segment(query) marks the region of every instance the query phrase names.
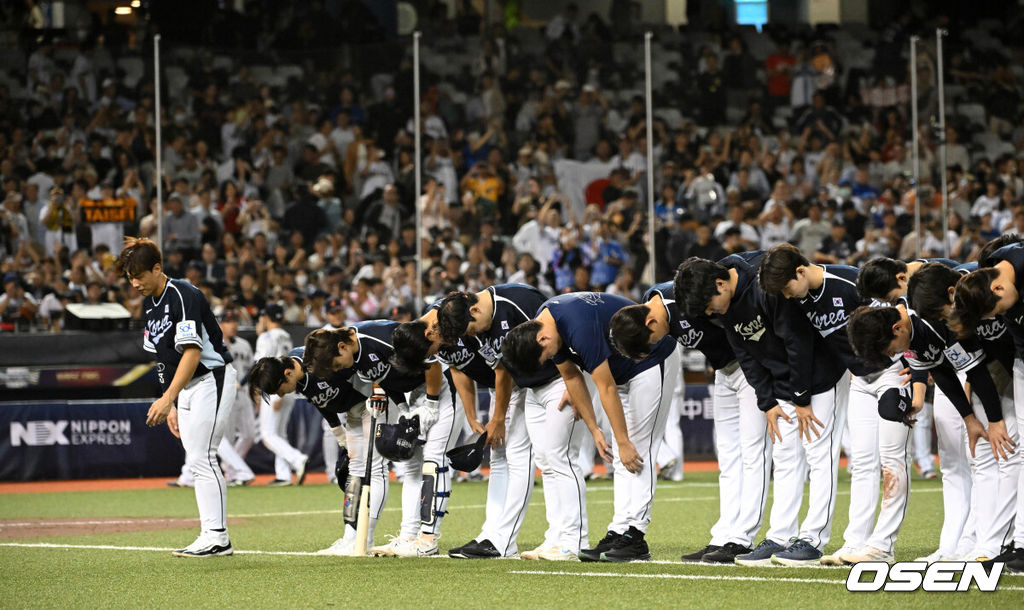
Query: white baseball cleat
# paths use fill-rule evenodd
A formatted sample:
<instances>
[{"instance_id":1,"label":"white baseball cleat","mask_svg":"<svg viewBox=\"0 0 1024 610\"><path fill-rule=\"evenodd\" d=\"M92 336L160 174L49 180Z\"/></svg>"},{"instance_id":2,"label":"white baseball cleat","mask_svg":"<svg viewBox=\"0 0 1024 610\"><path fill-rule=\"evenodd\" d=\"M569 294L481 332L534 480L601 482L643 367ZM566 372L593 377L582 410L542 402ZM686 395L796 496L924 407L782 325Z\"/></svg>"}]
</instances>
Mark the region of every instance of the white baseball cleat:
<instances>
[{"instance_id":1,"label":"white baseball cleat","mask_svg":"<svg viewBox=\"0 0 1024 610\"><path fill-rule=\"evenodd\" d=\"M533 550L521 553L520 558L530 560L565 561L574 561L578 560L577 553L567 548L560 545L542 545Z\"/></svg>"},{"instance_id":2,"label":"white baseball cleat","mask_svg":"<svg viewBox=\"0 0 1024 610\"><path fill-rule=\"evenodd\" d=\"M296 478L296 485L300 486L304 484L307 473L307 466L309 461L309 457L307 455L303 455L298 467L295 472Z\"/></svg>"},{"instance_id":3,"label":"white baseball cleat","mask_svg":"<svg viewBox=\"0 0 1024 610\"><path fill-rule=\"evenodd\" d=\"M916 558L915 562L916 561L921 561L926 562L930 564L943 560L943 554L940 549L936 551L928 555Z\"/></svg>"},{"instance_id":4,"label":"white baseball cleat","mask_svg":"<svg viewBox=\"0 0 1024 610\"><path fill-rule=\"evenodd\" d=\"M431 536L422 536L412 539L406 544L395 549L395 556L400 557L425 557L438 555L438 548L437 537Z\"/></svg>"},{"instance_id":5,"label":"white baseball cleat","mask_svg":"<svg viewBox=\"0 0 1024 610\"><path fill-rule=\"evenodd\" d=\"M338 539L327 548L317 551L315 555L326 556L356 556L355 551L355 538L342 538Z\"/></svg>"},{"instance_id":6,"label":"white baseball cleat","mask_svg":"<svg viewBox=\"0 0 1024 610\"><path fill-rule=\"evenodd\" d=\"M233 554L233 548L226 534L218 534L211 532L202 532L193 543L184 548L172 551L172 555L179 557L186 557L199 558L219 556L228 556Z\"/></svg>"},{"instance_id":7,"label":"white baseball cleat","mask_svg":"<svg viewBox=\"0 0 1024 610\"><path fill-rule=\"evenodd\" d=\"M399 536L397 537L391 537L389 542L382 545L375 546L369 549L369 555L377 557L415 556L415 552L410 556L408 549L416 539L412 537L407 537ZM399 552L405 553L407 554L399 554Z\"/></svg>"},{"instance_id":8,"label":"white baseball cleat","mask_svg":"<svg viewBox=\"0 0 1024 610\"><path fill-rule=\"evenodd\" d=\"M848 564L843 558L843 555L846 555L856 553L858 549L855 547L845 545L833 553L828 555L824 555L820 560L820 564L827 566L840 566Z\"/></svg>"},{"instance_id":9,"label":"white baseball cleat","mask_svg":"<svg viewBox=\"0 0 1024 610\"><path fill-rule=\"evenodd\" d=\"M885 562L890 564L894 562L894 554L866 545L857 551L845 553L842 553L840 559L847 564L854 564L862 562Z\"/></svg>"}]
</instances>

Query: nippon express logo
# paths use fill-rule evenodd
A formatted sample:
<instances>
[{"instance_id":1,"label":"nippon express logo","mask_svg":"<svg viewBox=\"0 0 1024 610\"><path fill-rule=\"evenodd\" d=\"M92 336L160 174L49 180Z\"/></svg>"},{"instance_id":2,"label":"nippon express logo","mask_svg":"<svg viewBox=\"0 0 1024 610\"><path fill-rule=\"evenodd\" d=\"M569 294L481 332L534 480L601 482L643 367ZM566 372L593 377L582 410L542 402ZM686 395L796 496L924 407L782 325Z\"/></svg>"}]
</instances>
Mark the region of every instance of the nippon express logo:
<instances>
[{"instance_id":1,"label":"nippon express logo","mask_svg":"<svg viewBox=\"0 0 1024 610\"><path fill-rule=\"evenodd\" d=\"M86 445L131 445L131 420L35 420L26 422L12 422L10 426L11 447L23 446Z\"/></svg>"},{"instance_id":2,"label":"nippon express logo","mask_svg":"<svg viewBox=\"0 0 1024 610\"><path fill-rule=\"evenodd\" d=\"M988 573L981 563L960 561L928 563L922 561L897 563L890 565L885 562L864 562L853 565L846 582L848 592L907 592L921 590L929 592L968 592L973 582L978 591L991 592L996 590L1004 564L996 562Z\"/></svg>"}]
</instances>

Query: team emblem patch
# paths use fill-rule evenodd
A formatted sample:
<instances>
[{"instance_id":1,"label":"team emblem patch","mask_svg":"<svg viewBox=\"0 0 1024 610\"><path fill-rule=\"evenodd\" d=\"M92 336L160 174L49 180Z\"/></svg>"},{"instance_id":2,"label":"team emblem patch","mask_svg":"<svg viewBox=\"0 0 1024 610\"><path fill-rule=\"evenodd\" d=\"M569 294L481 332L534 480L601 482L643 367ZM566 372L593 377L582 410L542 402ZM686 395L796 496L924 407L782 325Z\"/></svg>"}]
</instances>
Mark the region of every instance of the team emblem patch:
<instances>
[{"instance_id":1,"label":"team emblem patch","mask_svg":"<svg viewBox=\"0 0 1024 610\"><path fill-rule=\"evenodd\" d=\"M329 385L326 381L321 381L317 383L317 385L318 389L323 390L327 389Z\"/></svg>"},{"instance_id":2,"label":"team emblem patch","mask_svg":"<svg viewBox=\"0 0 1024 610\"><path fill-rule=\"evenodd\" d=\"M678 323L682 329L687 329L691 327L690 323L686 320L682 320Z\"/></svg>"},{"instance_id":3,"label":"team emblem patch","mask_svg":"<svg viewBox=\"0 0 1024 610\"><path fill-rule=\"evenodd\" d=\"M165 314L169 313L169 305L166 305L165 303L165 308L164 310Z\"/></svg>"},{"instance_id":4,"label":"team emblem patch","mask_svg":"<svg viewBox=\"0 0 1024 610\"><path fill-rule=\"evenodd\" d=\"M190 340L198 340L198 336L195 323L189 319L176 324L176 337L179 341Z\"/></svg>"},{"instance_id":5,"label":"team emblem patch","mask_svg":"<svg viewBox=\"0 0 1024 610\"><path fill-rule=\"evenodd\" d=\"M917 356L916 351L912 350L908 350L903 353L904 357L912 359L917 359Z\"/></svg>"},{"instance_id":6,"label":"team emblem patch","mask_svg":"<svg viewBox=\"0 0 1024 610\"><path fill-rule=\"evenodd\" d=\"M501 328L504 330L509 330L509 325L507 320L502 320L500 324L501 324Z\"/></svg>"},{"instance_id":7,"label":"team emblem patch","mask_svg":"<svg viewBox=\"0 0 1024 610\"><path fill-rule=\"evenodd\" d=\"M373 362L377 362L379 359L376 354L370 353L369 355L369 359Z\"/></svg>"},{"instance_id":8,"label":"team emblem patch","mask_svg":"<svg viewBox=\"0 0 1024 610\"><path fill-rule=\"evenodd\" d=\"M464 345L463 341L461 338L457 340L457 345L461 347L465 346Z\"/></svg>"},{"instance_id":9,"label":"team emblem patch","mask_svg":"<svg viewBox=\"0 0 1024 610\"><path fill-rule=\"evenodd\" d=\"M836 298L833 298L833 305L837 307L843 307L843 302L842 298L838 297L834 297Z\"/></svg>"}]
</instances>

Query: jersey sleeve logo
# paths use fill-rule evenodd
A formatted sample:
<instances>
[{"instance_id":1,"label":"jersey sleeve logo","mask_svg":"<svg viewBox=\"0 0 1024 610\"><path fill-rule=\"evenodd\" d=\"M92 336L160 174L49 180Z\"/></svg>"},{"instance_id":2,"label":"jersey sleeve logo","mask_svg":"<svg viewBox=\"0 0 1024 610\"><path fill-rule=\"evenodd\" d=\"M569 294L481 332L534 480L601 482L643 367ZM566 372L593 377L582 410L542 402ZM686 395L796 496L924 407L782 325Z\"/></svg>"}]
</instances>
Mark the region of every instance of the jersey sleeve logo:
<instances>
[{"instance_id":1,"label":"jersey sleeve logo","mask_svg":"<svg viewBox=\"0 0 1024 610\"><path fill-rule=\"evenodd\" d=\"M834 297L832 300L834 306L838 307L842 307L844 306L842 298L838 297Z\"/></svg>"},{"instance_id":2,"label":"jersey sleeve logo","mask_svg":"<svg viewBox=\"0 0 1024 610\"><path fill-rule=\"evenodd\" d=\"M183 341L196 341L199 339L195 322L189 320L184 320L176 324L176 340L180 342Z\"/></svg>"}]
</instances>

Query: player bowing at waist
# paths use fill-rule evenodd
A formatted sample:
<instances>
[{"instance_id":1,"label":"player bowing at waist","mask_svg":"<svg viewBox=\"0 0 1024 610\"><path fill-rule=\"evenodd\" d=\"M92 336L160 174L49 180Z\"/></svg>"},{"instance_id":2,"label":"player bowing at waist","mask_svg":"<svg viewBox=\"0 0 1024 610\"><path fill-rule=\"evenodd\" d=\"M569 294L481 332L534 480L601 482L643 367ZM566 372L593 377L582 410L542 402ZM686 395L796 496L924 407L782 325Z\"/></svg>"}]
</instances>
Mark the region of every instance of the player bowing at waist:
<instances>
[{"instance_id":1,"label":"player bowing at waist","mask_svg":"<svg viewBox=\"0 0 1024 610\"><path fill-rule=\"evenodd\" d=\"M709 366L715 370L713 394L716 450L719 468L720 517L711 530L711 541L706 547L682 557L683 561L701 561L713 563L732 563L737 555L749 553L755 536L761 527L771 469L771 444L767 441L765 417L758 409L754 390L747 382L731 348L723 328L704 316L687 317L682 315L674 299L672 281L654 285L645 293L642 304L627 306L616 312L611 321L611 339L620 353L634 360L643 360L665 336L671 336L684 349L696 349L703 353Z\"/></svg>"},{"instance_id":2,"label":"player bowing at waist","mask_svg":"<svg viewBox=\"0 0 1024 610\"><path fill-rule=\"evenodd\" d=\"M365 401L365 397L348 383L349 371L341 371L324 378L307 371L303 367L304 346L290 350L288 356L260 358L249 373L250 396L255 401L264 399L271 395L282 397L294 392L302 395L315 407L329 427L339 447L335 471L336 481L345 495L343 516L345 525L345 534L329 547L318 553L326 555L351 555L355 540L357 510L362 478L349 472L361 473L365 468L364 451L358 442L351 443L354 453L351 463L348 447L350 435L361 435L361 431L349 431L347 424L348 411Z\"/></svg>"},{"instance_id":3,"label":"player bowing at waist","mask_svg":"<svg viewBox=\"0 0 1024 610\"><path fill-rule=\"evenodd\" d=\"M665 337L644 360L635 362L618 353L610 343L610 321L615 312L633 303L624 297L602 293L580 292L557 296L543 303L535 319L512 330L504 340L504 358L513 370L530 373L549 361L554 362L564 380L573 405L583 413L592 412L591 396L580 368L590 374L613 432L612 456L616 472L614 491L614 515L606 535L597 546L581 552L581 559L593 561L627 561L650 560L650 553L644 536L650 521L656 475L653 462L663 436L678 365L666 364L668 358L677 356L675 342ZM674 372L666 377L665 370Z\"/></svg>"},{"instance_id":4,"label":"player bowing at waist","mask_svg":"<svg viewBox=\"0 0 1024 610\"><path fill-rule=\"evenodd\" d=\"M306 337L306 360L315 374L324 375L345 369L353 369L352 385L366 396L370 396L373 384L378 384L387 394L394 408L387 407L387 421L404 425L417 421L423 443L415 448L411 457L403 462L406 472L403 482L403 517L400 535L387 544L371 548L371 554L387 556L428 556L437 554L437 543L451 490L451 475L445 451L454 444L461 428L461 415L456 412L440 362L427 363L425 371L403 371L397 364L391 338L400 323L392 321L365 321L335 330L318 329ZM383 456L376 452L374 456L374 471L371 483L371 533L383 509L388 489L388 473Z\"/></svg>"}]
</instances>

